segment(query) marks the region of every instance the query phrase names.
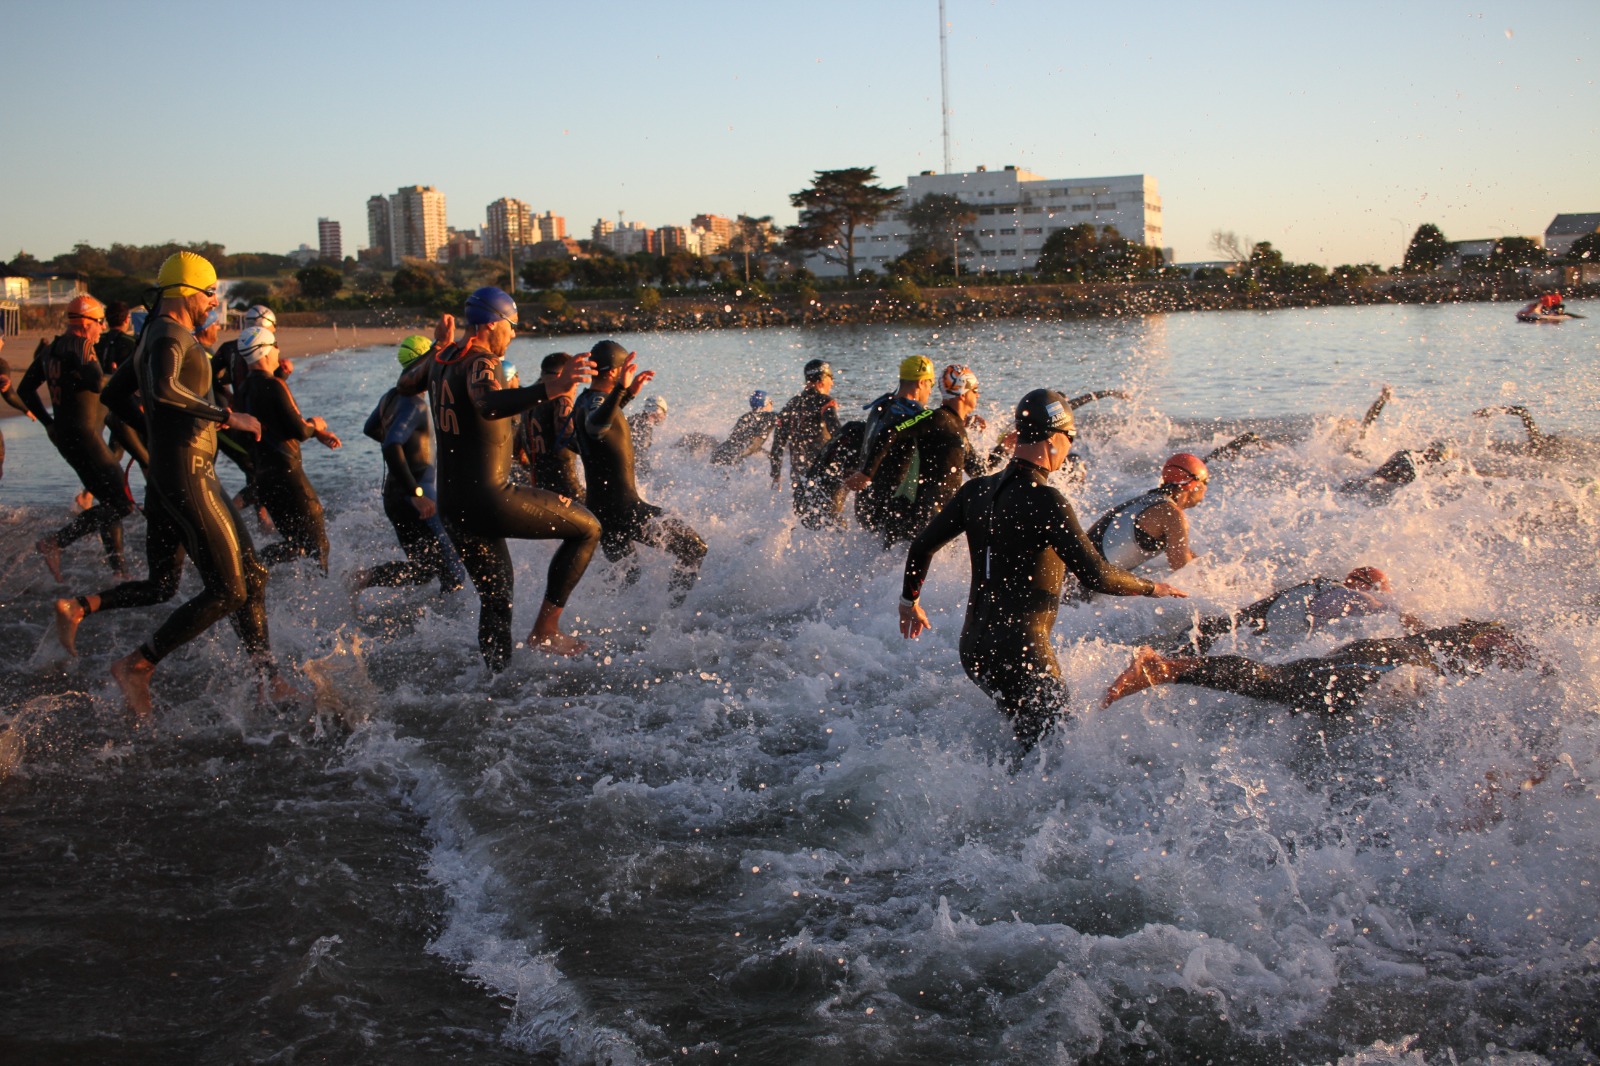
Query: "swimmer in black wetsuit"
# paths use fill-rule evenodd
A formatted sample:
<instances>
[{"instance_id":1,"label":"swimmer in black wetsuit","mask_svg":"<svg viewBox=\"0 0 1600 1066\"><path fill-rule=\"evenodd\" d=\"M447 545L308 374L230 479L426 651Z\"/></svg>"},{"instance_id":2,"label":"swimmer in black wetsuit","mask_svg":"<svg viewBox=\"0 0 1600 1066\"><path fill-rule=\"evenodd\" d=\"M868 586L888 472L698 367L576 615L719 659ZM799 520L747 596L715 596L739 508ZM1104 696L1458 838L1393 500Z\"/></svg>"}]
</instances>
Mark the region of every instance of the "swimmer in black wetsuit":
<instances>
[{"instance_id":1,"label":"swimmer in black wetsuit","mask_svg":"<svg viewBox=\"0 0 1600 1066\"><path fill-rule=\"evenodd\" d=\"M804 390L790 399L778 414L771 447L771 478L774 491L780 488L785 456L789 456L792 488L797 513L801 512L807 472L825 447L839 432L838 402L830 396L834 381L831 365L823 359L813 359L804 364Z\"/></svg>"},{"instance_id":2,"label":"swimmer in black wetsuit","mask_svg":"<svg viewBox=\"0 0 1600 1066\"><path fill-rule=\"evenodd\" d=\"M1424 467L1445 462L1453 456L1454 450L1447 442L1437 441L1422 450L1404 450L1396 452L1371 474L1348 480L1339 487L1340 493L1365 496L1368 501L1376 504L1389 502L1400 488L1417 480Z\"/></svg>"},{"instance_id":3,"label":"swimmer in black wetsuit","mask_svg":"<svg viewBox=\"0 0 1600 1066\"><path fill-rule=\"evenodd\" d=\"M796 485L794 507L803 525L812 529L841 529L844 525L844 510L848 492L845 479L858 467L866 429L866 421L854 420L841 425L837 434L828 442Z\"/></svg>"},{"instance_id":4,"label":"swimmer in black wetsuit","mask_svg":"<svg viewBox=\"0 0 1600 1066\"><path fill-rule=\"evenodd\" d=\"M582 499L584 494L578 459L573 413L577 390L576 381L563 382L562 373L573 357L563 351L545 356L541 363L540 383L544 386L547 402L522 416L518 429L518 449L530 469L533 486L573 499Z\"/></svg>"},{"instance_id":5,"label":"swimmer in black wetsuit","mask_svg":"<svg viewBox=\"0 0 1600 1066\"><path fill-rule=\"evenodd\" d=\"M17 388L22 401L45 428L61 455L73 469L95 502L61 529L40 539L36 547L56 581L61 582L61 549L92 531L99 534L110 570L121 576L125 571L121 521L134 510L119 464L102 437L107 414L98 397L105 377L94 349L106 326L103 305L92 296L78 296L68 306L68 329L35 358ZM52 410L47 412L37 393L40 386L48 383Z\"/></svg>"},{"instance_id":6,"label":"swimmer in black wetsuit","mask_svg":"<svg viewBox=\"0 0 1600 1066\"><path fill-rule=\"evenodd\" d=\"M1303 637L1319 628L1343 619L1381 614L1397 614L1408 631L1415 632L1425 628L1420 619L1400 611L1378 594L1393 591L1386 573L1375 567L1363 566L1352 569L1342 582L1319 576L1276 591L1235 613L1201 619L1183 641L1201 654L1207 653L1216 640L1228 633L1246 631L1259 635Z\"/></svg>"},{"instance_id":7,"label":"swimmer in black wetsuit","mask_svg":"<svg viewBox=\"0 0 1600 1066\"><path fill-rule=\"evenodd\" d=\"M445 315L436 331L434 348L402 374L396 389L404 396L428 390L437 434L439 511L480 599L479 646L488 669L498 673L508 665L512 650L514 574L505 538L561 540L561 544L550 561L543 603L527 640L528 647L560 655L576 655L584 649L583 642L559 630L561 612L586 569L600 536L599 522L581 503L550 491L511 485L513 417L550 403L543 383L513 390L504 388L500 376L501 359L514 336L518 310L509 296L495 287L475 289L466 302L466 319L472 330L464 344L453 345L454 320ZM593 364L585 357L569 360L558 381L564 386L589 379Z\"/></svg>"},{"instance_id":8,"label":"swimmer in black wetsuit","mask_svg":"<svg viewBox=\"0 0 1600 1066\"><path fill-rule=\"evenodd\" d=\"M215 474L216 432L221 425L256 433L260 428L252 417L220 407L212 401L210 355L193 334L217 303L215 270L205 258L184 250L167 258L156 281L162 297L156 312L147 322L132 361L147 429L150 458L147 507L162 508L205 581L201 593L177 608L141 648L113 664L111 671L132 711L141 718L152 713L150 679L159 661L229 614L259 673L265 693L281 699L297 694L280 676L270 651L264 599L267 574L255 556L250 538Z\"/></svg>"},{"instance_id":9,"label":"swimmer in black wetsuit","mask_svg":"<svg viewBox=\"0 0 1600 1066\"><path fill-rule=\"evenodd\" d=\"M1525 444L1513 445L1502 449L1519 454L1525 454L1536 459L1568 459L1576 456L1579 452L1572 442L1543 432L1537 426L1530 411L1523 405L1488 406L1473 412L1476 417L1487 418L1497 414L1505 414L1517 417L1523 424L1527 437Z\"/></svg>"},{"instance_id":10,"label":"swimmer in black wetsuit","mask_svg":"<svg viewBox=\"0 0 1600 1066\"><path fill-rule=\"evenodd\" d=\"M670 581L673 607L681 604L696 581L708 547L698 533L680 519L641 499L636 485L630 432L622 410L654 376L653 371L635 372L634 354L610 340L597 343L590 354L595 367L594 381L578 399L574 414L579 451L585 471L586 501L603 528L601 546L608 560L627 560L629 580L637 576L633 544L642 543L661 548L675 558Z\"/></svg>"},{"instance_id":11,"label":"swimmer in black wetsuit","mask_svg":"<svg viewBox=\"0 0 1600 1066\"><path fill-rule=\"evenodd\" d=\"M907 521L908 501L901 491L911 492L906 483L917 461L917 445L924 423L932 414L925 406L931 397L935 375L933 363L926 356L912 355L901 361L898 390L878 398L869 405L860 464L844 481L846 487L857 494L855 510L859 524L884 536L887 542Z\"/></svg>"},{"instance_id":12,"label":"swimmer in black wetsuit","mask_svg":"<svg viewBox=\"0 0 1600 1066\"><path fill-rule=\"evenodd\" d=\"M637 413L626 416L629 427L633 449L636 475L647 476L651 473L653 462L653 448L655 432L665 423L669 407L666 399L660 396L649 396L644 399Z\"/></svg>"},{"instance_id":13,"label":"swimmer in black wetsuit","mask_svg":"<svg viewBox=\"0 0 1600 1066\"><path fill-rule=\"evenodd\" d=\"M1050 642L1067 570L1095 591L1124 596L1182 597L1186 594L1169 585L1149 582L1106 562L1090 544L1066 498L1048 484L1048 475L1062 466L1076 433L1073 418L1064 395L1040 388L1024 396L1015 413L1018 435L1014 458L1004 471L968 481L909 546L899 613L902 635L915 640L930 624L917 598L934 554L956 536L966 533L971 570L971 588L960 640L962 667L1013 722L1014 736L1027 752L1065 711L1070 697Z\"/></svg>"},{"instance_id":14,"label":"swimmer in black wetsuit","mask_svg":"<svg viewBox=\"0 0 1600 1066\"><path fill-rule=\"evenodd\" d=\"M1495 623L1467 622L1454 626L1431 629L1405 637L1358 641L1343 646L1326 656L1296 660L1279 665L1264 664L1241 656L1167 657L1146 646L1139 649L1129 667L1111 684L1101 705L1105 706L1149 687L1167 684L1190 684L1286 705L1296 714L1311 711L1327 715L1355 710L1372 686L1400 667L1419 667L1437 674L1468 674L1492 663L1518 669L1534 664L1532 649Z\"/></svg>"},{"instance_id":15,"label":"swimmer in black wetsuit","mask_svg":"<svg viewBox=\"0 0 1600 1066\"><path fill-rule=\"evenodd\" d=\"M285 382L275 375L281 361L274 332L259 326L244 330L239 339L239 353L249 371L235 393L234 404L259 422L260 436L253 449L257 498L284 539L260 550L260 560L269 567L300 557L313 557L327 575L329 547L322 502L303 471L300 442L313 438L329 449L338 449L343 442L329 430L321 417L304 418Z\"/></svg>"},{"instance_id":16,"label":"swimmer in black wetsuit","mask_svg":"<svg viewBox=\"0 0 1600 1066\"><path fill-rule=\"evenodd\" d=\"M137 340L130 326L130 309L127 304L119 301L113 301L105 305L106 329L94 348L104 375L108 379L132 356ZM106 425L110 433L113 453L120 460L119 449L134 459L143 470L148 464L148 456L141 434L125 424L117 415L107 408Z\"/></svg>"},{"instance_id":17,"label":"swimmer in black wetsuit","mask_svg":"<svg viewBox=\"0 0 1600 1066\"><path fill-rule=\"evenodd\" d=\"M255 438L227 429L218 432L219 454L228 458L245 476L246 484L235 499L236 506L253 506L263 529L272 530L271 520L257 500L254 455ZM235 395L242 387L250 369L240 355L237 339L231 339L215 347L212 357L213 391L218 403L231 409L237 409ZM247 309L243 316L243 328L264 327L275 332L277 325L275 312L263 305L257 304ZM280 377L287 377L281 370L283 360L280 353Z\"/></svg>"},{"instance_id":18,"label":"swimmer in black wetsuit","mask_svg":"<svg viewBox=\"0 0 1600 1066\"><path fill-rule=\"evenodd\" d=\"M403 396L392 388L382 396L366 422L363 432L381 445L385 469L382 498L384 508L407 559L353 571L346 582L353 594L371 586L396 587L423 584L437 577L443 592L455 592L464 586L465 574L438 516L433 441L426 400L422 395ZM432 348L432 341L418 334L403 339L396 356L403 372Z\"/></svg>"},{"instance_id":19,"label":"swimmer in black wetsuit","mask_svg":"<svg viewBox=\"0 0 1600 1066\"><path fill-rule=\"evenodd\" d=\"M1162 470L1162 482L1157 488L1118 505L1097 520L1088 533L1089 540L1108 561L1122 568L1132 570L1158 555L1165 554L1170 570L1177 571L1197 557L1190 547L1188 521L1183 512L1204 500L1209 482L1209 471L1204 461L1189 453L1177 453L1168 459Z\"/></svg>"},{"instance_id":20,"label":"swimmer in black wetsuit","mask_svg":"<svg viewBox=\"0 0 1600 1066\"><path fill-rule=\"evenodd\" d=\"M750 410L737 419L727 438L712 449L710 457L711 464L721 466L735 466L747 458L760 452L764 443L777 424L777 416L773 411L771 402L766 392L757 389L749 398Z\"/></svg>"},{"instance_id":21,"label":"swimmer in black wetsuit","mask_svg":"<svg viewBox=\"0 0 1600 1066\"><path fill-rule=\"evenodd\" d=\"M13 408L31 419L35 417L18 395L11 381L11 369L9 363L0 356L0 399ZM0 478L3 478L5 451L3 434L0 434ZM0 352L4 347L4 337L0 334Z\"/></svg>"}]
</instances>

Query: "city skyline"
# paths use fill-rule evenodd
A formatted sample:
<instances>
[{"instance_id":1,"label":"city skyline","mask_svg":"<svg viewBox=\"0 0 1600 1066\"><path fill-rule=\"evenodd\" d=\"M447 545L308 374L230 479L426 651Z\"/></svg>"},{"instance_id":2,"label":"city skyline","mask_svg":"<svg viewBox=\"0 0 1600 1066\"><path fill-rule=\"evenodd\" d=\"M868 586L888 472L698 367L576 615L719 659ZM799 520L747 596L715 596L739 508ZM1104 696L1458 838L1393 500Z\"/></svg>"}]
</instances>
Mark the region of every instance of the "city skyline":
<instances>
[{"instance_id":1,"label":"city skyline","mask_svg":"<svg viewBox=\"0 0 1600 1066\"><path fill-rule=\"evenodd\" d=\"M860 7L820 0L799 21L729 3L693 0L659 12L599 3L581 11L484 2L461 14L404 2L372 8L284 3L267 19L244 4L173 2L154 20L115 4L90 1L27 6L8 18L13 53L0 78L13 103L47 87L51 106L10 109L0 254L51 257L75 245L214 240L234 251L279 252L316 241L315 219L359 220L369 195L404 184L434 185L450 198L449 226L481 228L486 205L508 196L569 219L580 233L597 217L676 226L703 212L795 219L787 198L823 169L872 165L886 186L942 165L937 0L889 0ZM1087 5L948 0L954 169L1015 165L1053 177L1145 173L1161 182L1166 240L1179 260L1211 259L1210 232L1221 229L1273 244L1293 261L1397 263L1415 226L1432 221L1453 240L1539 234L1556 214L1600 208L1592 177L1600 161L1593 54L1600 4L1354 4L1319 11L1251 4L1156 4L1118 15ZM86 62L61 80L51 56L83 33L117 43L128 62ZM238 63L242 47L266 62L247 90L222 77L193 90L191 78ZM161 53L177 25L195 30L187 60L146 68L136 56ZM218 23L251 23L245 44L205 47ZM521 26L547 45L527 56L506 44ZM160 116L115 115L134 100ZM345 254L366 235L356 221Z\"/></svg>"}]
</instances>

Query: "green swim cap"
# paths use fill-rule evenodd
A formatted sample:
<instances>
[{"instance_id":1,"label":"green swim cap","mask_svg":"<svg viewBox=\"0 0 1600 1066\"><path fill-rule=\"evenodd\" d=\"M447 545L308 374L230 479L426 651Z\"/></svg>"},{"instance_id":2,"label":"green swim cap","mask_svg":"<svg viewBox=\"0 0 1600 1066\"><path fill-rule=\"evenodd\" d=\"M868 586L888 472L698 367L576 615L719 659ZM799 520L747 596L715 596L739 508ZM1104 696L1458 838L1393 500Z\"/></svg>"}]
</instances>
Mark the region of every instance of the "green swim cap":
<instances>
[{"instance_id":1,"label":"green swim cap","mask_svg":"<svg viewBox=\"0 0 1600 1066\"><path fill-rule=\"evenodd\" d=\"M418 359L427 354L433 346L433 341L423 335L410 335L402 341L397 352L397 359L402 369L407 368Z\"/></svg>"}]
</instances>

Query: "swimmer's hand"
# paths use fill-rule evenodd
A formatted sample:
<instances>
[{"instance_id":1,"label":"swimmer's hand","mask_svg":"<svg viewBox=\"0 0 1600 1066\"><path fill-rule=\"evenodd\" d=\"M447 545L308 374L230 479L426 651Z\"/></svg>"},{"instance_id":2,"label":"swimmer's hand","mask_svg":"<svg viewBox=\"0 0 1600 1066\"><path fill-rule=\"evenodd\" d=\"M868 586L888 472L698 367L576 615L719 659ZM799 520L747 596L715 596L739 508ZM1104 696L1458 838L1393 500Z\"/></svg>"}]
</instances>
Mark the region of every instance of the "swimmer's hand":
<instances>
[{"instance_id":1,"label":"swimmer's hand","mask_svg":"<svg viewBox=\"0 0 1600 1066\"><path fill-rule=\"evenodd\" d=\"M425 521L434 518L437 513L437 508L435 502L425 496L412 498L412 503L420 518Z\"/></svg>"},{"instance_id":2,"label":"swimmer's hand","mask_svg":"<svg viewBox=\"0 0 1600 1066\"><path fill-rule=\"evenodd\" d=\"M1187 598L1188 594L1184 591L1174 586L1161 582L1154 582L1150 596L1156 598Z\"/></svg>"},{"instance_id":3,"label":"swimmer's hand","mask_svg":"<svg viewBox=\"0 0 1600 1066\"><path fill-rule=\"evenodd\" d=\"M259 440L261 435L261 427L258 419L250 415L235 411L230 411L225 427L247 433Z\"/></svg>"},{"instance_id":4,"label":"swimmer's hand","mask_svg":"<svg viewBox=\"0 0 1600 1066\"><path fill-rule=\"evenodd\" d=\"M336 435L329 431L324 430L315 434L316 439L326 447L330 449L339 449L342 445L341 439Z\"/></svg>"},{"instance_id":5,"label":"swimmer's hand","mask_svg":"<svg viewBox=\"0 0 1600 1066\"><path fill-rule=\"evenodd\" d=\"M899 621L900 631L905 639L918 639L922 632L933 629L919 602L915 602L909 605L901 604L899 608Z\"/></svg>"},{"instance_id":6,"label":"swimmer's hand","mask_svg":"<svg viewBox=\"0 0 1600 1066\"><path fill-rule=\"evenodd\" d=\"M430 352L428 357L440 349L453 343L455 332L455 320L451 314L444 313L435 329L434 334L435 347Z\"/></svg>"},{"instance_id":7,"label":"swimmer's hand","mask_svg":"<svg viewBox=\"0 0 1600 1066\"><path fill-rule=\"evenodd\" d=\"M589 355L583 354L570 359L553 381L554 388L547 391L558 393L566 393L581 385L587 385L594 378L594 361Z\"/></svg>"}]
</instances>

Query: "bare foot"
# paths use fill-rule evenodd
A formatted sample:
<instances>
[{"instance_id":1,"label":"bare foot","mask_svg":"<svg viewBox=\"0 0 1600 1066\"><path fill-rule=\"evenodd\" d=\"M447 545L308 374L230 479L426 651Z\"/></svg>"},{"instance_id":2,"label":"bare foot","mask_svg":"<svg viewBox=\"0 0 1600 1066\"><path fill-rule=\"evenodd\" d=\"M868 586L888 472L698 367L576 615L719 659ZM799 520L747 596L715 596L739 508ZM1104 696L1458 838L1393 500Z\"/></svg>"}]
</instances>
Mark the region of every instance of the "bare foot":
<instances>
[{"instance_id":1,"label":"bare foot","mask_svg":"<svg viewBox=\"0 0 1600 1066\"><path fill-rule=\"evenodd\" d=\"M156 665L147 659L141 652L137 651L113 663L110 669L111 675L120 687L129 710L141 721L147 720L153 713L153 701L151 691L151 677Z\"/></svg>"},{"instance_id":2,"label":"bare foot","mask_svg":"<svg viewBox=\"0 0 1600 1066\"><path fill-rule=\"evenodd\" d=\"M42 539L36 543L36 547L56 583L63 583L61 564L62 548L49 539Z\"/></svg>"},{"instance_id":3,"label":"bare foot","mask_svg":"<svg viewBox=\"0 0 1600 1066\"><path fill-rule=\"evenodd\" d=\"M91 492L84 490L77 494L74 499L76 504L80 510L89 510L94 504L94 497Z\"/></svg>"},{"instance_id":4,"label":"bare foot","mask_svg":"<svg viewBox=\"0 0 1600 1066\"><path fill-rule=\"evenodd\" d=\"M76 656L75 639L77 628L87 613L75 599L56 599L55 604L55 632L59 642L70 655Z\"/></svg>"},{"instance_id":5,"label":"bare foot","mask_svg":"<svg viewBox=\"0 0 1600 1066\"><path fill-rule=\"evenodd\" d=\"M587 646L583 641L569 635L556 631L545 635L530 633L527 642L529 648L550 654L568 657L579 655L586 650Z\"/></svg>"},{"instance_id":6,"label":"bare foot","mask_svg":"<svg viewBox=\"0 0 1600 1066\"><path fill-rule=\"evenodd\" d=\"M1177 660L1167 660L1151 647L1143 646L1137 650L1131 663L1113 682L1107 691L1101 706L1108 707L1115 701L1171 679L1178 673Z\"/></svg>"}]
</instances>

